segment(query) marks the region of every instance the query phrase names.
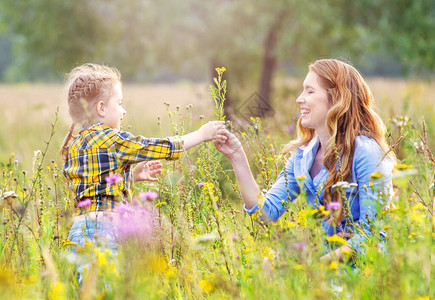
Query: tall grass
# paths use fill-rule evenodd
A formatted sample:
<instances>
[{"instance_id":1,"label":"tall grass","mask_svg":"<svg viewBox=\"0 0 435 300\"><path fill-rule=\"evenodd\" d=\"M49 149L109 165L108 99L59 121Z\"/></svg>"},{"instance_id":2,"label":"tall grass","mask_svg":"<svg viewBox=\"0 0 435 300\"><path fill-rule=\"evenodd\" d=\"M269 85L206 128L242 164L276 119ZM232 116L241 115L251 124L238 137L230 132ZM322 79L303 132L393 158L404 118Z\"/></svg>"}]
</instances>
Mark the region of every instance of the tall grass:
<instances>
[{"instance_id":1,"label":"tall grass","mask_svg":"<svg viewBox=\"0 0 435 300\"><path fill-rule=\"evenodd\" d=\"M154 227L152 233L131 235L120 241L117 268L110 253L89 244L74 255L67 249L71 246L67 238L75 210L62 173L57 151L68 125L63 106L58 118L54 104L47 100L24 99L26 105L6 106L8 126L1 131L0 216L1 220L0 241L0 294L6 298L104 298L108 299L147 298L230 299L234 298L313 299L348 298L359 299L423 299L435 296L432 254L434 250L434 162L431 157L435 139L435 110L430 98L424 100L418 84L408 85L403 95L379 101L379 110L388 127L391 145L407 134L394 149L399 159L394 176L395 195L390 207L384 209L379 217L383 221L372 225L387 232L386 251L379 251L379 242L376 236L365 243L365 253L356 257L353 263L336 261L323 263L318 260L325 250L324 239L320 230L322 210L306 207L303 195L287 207L287 212L277 222L261 227L243 211L237 186L229 162L216 151L211 143L205 143L190 151L178 162L165 162L163 172L157 185L144 182L136 185L133 209L152 211L152 217L143 219ZM268 189L286 162L280 151L282 145L292 138L293 132L289 126L294 122L296 108L290 101L297 92L296 86L286 85L287 90L278 89L274 103L275 117L264 121L252 118L245 128L233 130L239 135L261 189ZM171 99L162 99L163 105L136 100L126 101L131 120L123 127L137 134L156 136L187 133L213 117L212 100L206 97L206 89L196 88L205 94L178 102ZM77 259L87 260L90 266L84 275L85 283L80 289L75 279L74 266ZM154 189L160 196L154 201L140 200L139 193ZM138 99L143 94L125 86L126 99ZM397 92L397 86L381 83L380 89ZM53 86L47 90L60 95L60 88ZM173 86L173 90L181 89L186 96L186 87Z\"/></svg>"}]
</instances>

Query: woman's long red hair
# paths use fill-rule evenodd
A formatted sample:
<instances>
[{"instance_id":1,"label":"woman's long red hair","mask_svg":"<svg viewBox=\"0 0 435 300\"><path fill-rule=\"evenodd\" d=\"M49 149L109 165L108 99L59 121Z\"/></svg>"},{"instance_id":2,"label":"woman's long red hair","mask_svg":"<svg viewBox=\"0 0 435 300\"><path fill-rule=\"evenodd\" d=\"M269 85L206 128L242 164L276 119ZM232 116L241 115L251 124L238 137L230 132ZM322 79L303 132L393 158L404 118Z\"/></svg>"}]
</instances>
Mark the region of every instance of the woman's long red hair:
<instances>
[{"instance_id":1,"label":"woman's long red hair","mask_svg":"<svg viewBox=\"0 0 435 300\"><path fill-rule=\"evenodd\" d=\"M329 173L324 189L324 196L325 204L334 201L343 202L338 192L332 192L331 186L339 181L348 180L352 172L352 165L355 148L355 138L359 135L364 135L375 140L386 153L389 148L385 139L385 127L381 119L374 110L374 98L367 84L358 71L352 66L344 62L334 59L323 59L317 61L309 66L309 70L317 74L320 86L327 90L329 100L331 107L327 114L326 125L331 136L325 148L323 164ZM303 127L299 118L297 125L297 138L286 145L283 150L285 154L309 143L315 135L315 130ZM341 211L337 222L341 222L344 217L343 204ZM395 159L392 153L390 158Z\"/></svg>"}]
</instances>

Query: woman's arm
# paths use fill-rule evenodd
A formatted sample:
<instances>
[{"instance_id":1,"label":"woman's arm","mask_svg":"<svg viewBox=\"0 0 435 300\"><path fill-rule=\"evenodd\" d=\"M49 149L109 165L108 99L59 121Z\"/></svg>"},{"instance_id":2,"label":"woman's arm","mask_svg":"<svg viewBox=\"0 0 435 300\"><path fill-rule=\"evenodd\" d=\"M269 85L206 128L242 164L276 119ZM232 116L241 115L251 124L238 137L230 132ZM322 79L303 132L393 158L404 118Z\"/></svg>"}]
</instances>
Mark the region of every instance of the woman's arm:
<instances>
[{"instance_id":1,"label":"woman's arm","mask_svg":"<svg viewBox=\"0 0 435 300\"><path fill-rule=\"evenodd\" d=\"M299 187L295 179L294 172L294 164L295 156L293 155L288 161L283 171L281 172L273 186L266 192L264 203L259 207L259 201L260 189L256 183L249 166L248 160L240 142L231 132L224 131L227 138L225 142L216 141L215 144L217 150L224 154L231 161L236 178L239 185L240 192L247 212L251 215L261 208L260 217L262 221L275 221L285 212L286 208L285 203L289 201L293 201L300 192Z\"/></svg>"},{"instance_id":2,"label":"woman's arm","mask_svg":"<svg viewBox=\"0 0 435 300\"><path fill-rule=\"evenodd\" d=\"M223 140L215 140L214 142L216 149L226 156L231 162L239 187L242 199L247 209L250 209L258 204L258 197L260 193L260 189L255 181L250 168L246 155L240 142L235 136L235 135L226 130L222 133L226 138Z\"/></svg>"}]
</instances>

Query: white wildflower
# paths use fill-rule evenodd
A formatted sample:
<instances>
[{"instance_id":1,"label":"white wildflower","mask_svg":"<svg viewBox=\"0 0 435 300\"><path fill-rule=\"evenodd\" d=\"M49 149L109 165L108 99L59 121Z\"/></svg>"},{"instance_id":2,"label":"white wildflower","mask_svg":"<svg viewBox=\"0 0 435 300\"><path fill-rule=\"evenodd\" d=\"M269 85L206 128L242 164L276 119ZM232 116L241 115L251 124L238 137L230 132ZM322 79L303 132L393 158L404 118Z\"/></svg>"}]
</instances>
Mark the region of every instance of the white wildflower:
<instances>
[{"instance_id":1,"label":"white wildflower","mask_svg":"<svg viewBox=\"0 0 435 300\"><path fill-rule=\"evenodd\" d=\"M342 190L347 189L352 186L349 184L351 183L344 181L340 181L333 185L332 186L333 189L340 189Z\"/></svg>"}]
</instances>

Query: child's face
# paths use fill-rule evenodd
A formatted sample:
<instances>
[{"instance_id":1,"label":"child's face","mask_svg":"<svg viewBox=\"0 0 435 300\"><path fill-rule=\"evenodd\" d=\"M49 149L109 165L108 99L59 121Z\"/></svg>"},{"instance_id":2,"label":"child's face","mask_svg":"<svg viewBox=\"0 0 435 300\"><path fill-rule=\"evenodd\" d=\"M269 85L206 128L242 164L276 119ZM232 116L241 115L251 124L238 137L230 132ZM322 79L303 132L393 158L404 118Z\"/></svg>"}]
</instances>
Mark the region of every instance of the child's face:
<instances>
[{"instance_id":1,"label":"child's face","mask_svg":"<svg viewBox=\"0 0 435 300\"><path fill-rule=\"evenodd\" d=\"M113 87L111 98L105 103L104 111L104 115L101 119L102 122L111 127L120 130L121 122L126 112L126 111L123 107L123 97L121 85L122 84L118 83Z\"/></svg>"}]
</instances>

